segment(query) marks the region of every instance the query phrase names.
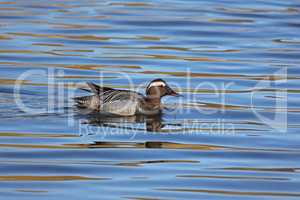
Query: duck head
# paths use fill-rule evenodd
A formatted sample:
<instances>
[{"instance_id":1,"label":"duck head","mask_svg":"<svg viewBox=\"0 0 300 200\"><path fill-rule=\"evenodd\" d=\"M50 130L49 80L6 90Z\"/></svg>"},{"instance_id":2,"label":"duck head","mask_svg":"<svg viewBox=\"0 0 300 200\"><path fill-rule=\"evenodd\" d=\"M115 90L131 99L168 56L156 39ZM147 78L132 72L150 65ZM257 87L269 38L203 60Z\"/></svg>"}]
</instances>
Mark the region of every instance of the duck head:
<instances>
[{"instance_id":1,"label":"duck head","mask_svg":"<svg viewBox=\"0 0 300 200\"><path fill-rule=\"evenodd\" d=\"M154 79L156 80L152 80L147 87L146 92L147 97L152 99L156 99L160 100L161 98L161 97L169 95L172 96L181 96L173 90L164 80L160 79Z\"/></svg>"}]
</instances>

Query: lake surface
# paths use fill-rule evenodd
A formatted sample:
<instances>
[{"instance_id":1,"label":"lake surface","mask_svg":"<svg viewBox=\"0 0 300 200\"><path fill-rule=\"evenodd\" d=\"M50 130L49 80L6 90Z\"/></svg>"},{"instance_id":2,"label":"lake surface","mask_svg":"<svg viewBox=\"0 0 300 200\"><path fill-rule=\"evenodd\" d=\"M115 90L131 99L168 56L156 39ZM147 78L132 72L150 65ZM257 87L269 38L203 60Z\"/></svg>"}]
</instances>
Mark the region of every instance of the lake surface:
<instances>
[{"instance_id":1,"label":"lake surface","mask_svg":"<svg viewBox=\"0 0 300 200\"><path fill-rule=\"evenodd\" d=\"M71 0L41 1L1 1L0 6L0 197L7 200L24 199L179 199L300 199L300 193L300 67L300 2L296 0L284 1L275 0L243 1L220 0L216 1L175 0L159 1L77 1ZM89 81L111 87L130 89L144 92L148 82L156 78L162 78L184 96L179 98L167 97L163 99L166 109L162 116L148 117L106 118L90 113L85 113L73 107L72 97L88 95L88 93L77 88L86 88L85 82Z\"/></svg>"}]
</instances>

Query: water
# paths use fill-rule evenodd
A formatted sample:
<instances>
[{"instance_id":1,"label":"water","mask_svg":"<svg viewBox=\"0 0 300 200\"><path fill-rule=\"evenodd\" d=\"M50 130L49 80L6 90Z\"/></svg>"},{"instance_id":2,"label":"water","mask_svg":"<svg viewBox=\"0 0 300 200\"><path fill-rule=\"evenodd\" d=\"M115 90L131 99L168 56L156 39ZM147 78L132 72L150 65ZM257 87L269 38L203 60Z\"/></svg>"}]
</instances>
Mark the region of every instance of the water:
<instances>
[{"instance_id":1,"label":"water","mask_svg":"<svg viewBox=\"0 0 300 200\"><path fill-rule=\"evenodd\" d=\"M300 199L300 152L299 119L300 103L299 99L300 57L300 2L296 0L285 1L267 0L246 2L225 0L211 1L109 1L84 1L60 0L47 2L30 0L26 1L0 1L0 163L0 196L4 199L63 199L67 197L74 199L254 199ZM85 86L86 80L118 88L128 88L132 85L142 93L148 81L159 77L165 79L182 94L182 98L169 97L163 100L169 108L161 117L102 118L78 111L72 107L72 95L78 96L88 94L75 88Z\"/></svg>"}]
</instances>

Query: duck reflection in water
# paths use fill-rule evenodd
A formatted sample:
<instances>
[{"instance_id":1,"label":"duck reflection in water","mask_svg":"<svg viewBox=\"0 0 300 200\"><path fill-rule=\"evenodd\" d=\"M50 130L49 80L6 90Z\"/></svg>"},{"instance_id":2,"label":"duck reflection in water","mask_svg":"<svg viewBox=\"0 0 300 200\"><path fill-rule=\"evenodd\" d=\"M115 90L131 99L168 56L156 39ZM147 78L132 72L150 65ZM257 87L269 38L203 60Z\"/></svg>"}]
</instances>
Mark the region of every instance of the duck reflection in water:
<instances>
[{"instance_id":1,"label":"duck reflection in water","mask_svg":"<svg viewBox=\"0 0 300 200\"><path fill-rule=\"evenodd\" d=\"M127 130L154 132L160 132L165 126L161 113L153 115L141 115L127 116L105 115L94 112L86 114L85 115L84 110L79 110L79 113L82 114L79 118L84 118L84 124L88 124L94 126L113 128L119 128L117 129Z\"/></svg>"}]
</instances>

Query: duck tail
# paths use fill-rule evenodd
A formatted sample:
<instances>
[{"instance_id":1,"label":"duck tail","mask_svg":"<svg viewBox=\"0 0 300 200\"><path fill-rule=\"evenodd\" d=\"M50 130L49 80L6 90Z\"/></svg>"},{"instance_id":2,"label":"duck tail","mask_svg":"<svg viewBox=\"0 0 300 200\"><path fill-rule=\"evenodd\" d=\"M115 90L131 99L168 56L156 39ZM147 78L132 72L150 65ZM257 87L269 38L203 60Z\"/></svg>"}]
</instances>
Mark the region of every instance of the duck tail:
<instances>
[{"instance_id":1,"label":"duck tail","mask_svg":"<svg viewBox=\"0 0 300 200\"><path fill-rule=\"evenodd\" d=\"M77 107L84 108L90 107L89 106L92 100L92 96L84 96L80 97L76 97L72 99L75 101Z\"/></svg>"}]
</instances>

